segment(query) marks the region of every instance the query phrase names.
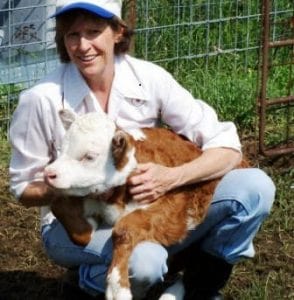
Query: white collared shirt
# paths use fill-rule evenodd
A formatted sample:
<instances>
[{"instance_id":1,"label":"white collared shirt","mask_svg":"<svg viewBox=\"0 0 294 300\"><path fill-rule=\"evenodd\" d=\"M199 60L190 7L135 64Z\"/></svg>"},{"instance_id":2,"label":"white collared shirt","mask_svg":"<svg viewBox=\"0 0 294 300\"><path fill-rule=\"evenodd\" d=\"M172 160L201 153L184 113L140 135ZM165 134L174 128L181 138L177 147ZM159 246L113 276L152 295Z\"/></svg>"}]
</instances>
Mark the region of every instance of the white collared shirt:
<instances>
[{"instance_id":1,"label":"white collared shirt","mask_svg":"<svg viewBox=\"0 0 294 300\"><path fill-rule=\"evenodd\" d=\"M116 58L115 65L115 74L108 104L108 114L116 123L120 127L126 129L134 127L156 127L160 119L167 124L176 132L185 136L204 150L209 148L222 147L232 148L240 151L240 144L235 125L230 122L219 122L215 111L203 101L195 99L190 93L177 83L175 79L167 72L157 65L125 55ZM62 65L54 72L50 74L33 87L21 93L18 106L13 116L10 131L10 138L13 148L10 166L11 190L18 199L28 184L35 180L42 180L42 172L45 166L57 156L65 131L58 115L59 110L64 107L73 109L76 113L81 114L94 111L102 111L98 101L75 66L71 63Z\"/></svg>"}]
</instances>

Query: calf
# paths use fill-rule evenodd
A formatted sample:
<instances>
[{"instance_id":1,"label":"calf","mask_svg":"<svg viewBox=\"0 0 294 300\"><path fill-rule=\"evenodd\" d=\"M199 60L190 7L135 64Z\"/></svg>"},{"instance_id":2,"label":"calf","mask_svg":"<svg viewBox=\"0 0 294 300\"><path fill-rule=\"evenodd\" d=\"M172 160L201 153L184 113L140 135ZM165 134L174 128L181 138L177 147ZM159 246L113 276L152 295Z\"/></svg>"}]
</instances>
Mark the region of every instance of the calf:
<instances>
[{"instance_id":1,"label":"calf","mask_svg":"<svg viewBox=\"0 0 294 300\"><path fill-rule=\"evenodd\" d=\"M151 241L166 246L180 242L187 236L189 229L195 228L204 218L209 206L218 180L212 180L178 188L169 192L151 204L143 205L133 202L127 191L126 184L128 178L135 169L138 163L152 162L170 167L179 166L196 158L201 155L201 150L192 143L169 130L164 128L133 130L129 132L119 130L106 115L91 113L76 118L70 111L62 111L61 118L67 130L62 147L60 155L56 161L46 167L44 175L46 183L62 192L63 198L52 202L52 210L55 215L64 226L72 240L77 244L85 245L90 241L92 233L97 227L100 219L114 226L112 235L113 243L113 258L108 272L106 298L110 300L125 300L132 299L128 273L128 260L135 246L139 243L145 241Z\"/></svg>"}]
</instances>

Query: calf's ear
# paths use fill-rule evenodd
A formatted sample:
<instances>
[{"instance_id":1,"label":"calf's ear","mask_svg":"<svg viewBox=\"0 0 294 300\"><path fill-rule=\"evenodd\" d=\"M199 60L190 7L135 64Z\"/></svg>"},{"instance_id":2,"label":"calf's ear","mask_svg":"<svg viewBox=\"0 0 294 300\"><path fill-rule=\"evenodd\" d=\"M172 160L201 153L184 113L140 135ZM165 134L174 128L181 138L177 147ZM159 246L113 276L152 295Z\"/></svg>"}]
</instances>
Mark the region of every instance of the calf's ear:
<instances>
[{"instance_id":1,"label":"calf's ear","mask_svg":"<svg viewBox=\"0 0 294 300\"><path fill-rule=\"evenodd\" d=\"M128 138L127 133L126 133L121 130L117 130L112 140L111 151L112 149L112 154L115 166L118 168L116 169L120 169L124 166L126 157L126 153L128 146Z\"/></svg>"},{"instance_id":2,"label":"calf's ear","mask_svg":"<svg viewBox=\"0 0 294 300\"><path fill-rule=\"evenodd\" d=\"M68 130L71 125L75 120L77 116L73 111L67 109L63 109L59 111L59 115L63 125L66 130Z\"/></svg>"}]
</instances>

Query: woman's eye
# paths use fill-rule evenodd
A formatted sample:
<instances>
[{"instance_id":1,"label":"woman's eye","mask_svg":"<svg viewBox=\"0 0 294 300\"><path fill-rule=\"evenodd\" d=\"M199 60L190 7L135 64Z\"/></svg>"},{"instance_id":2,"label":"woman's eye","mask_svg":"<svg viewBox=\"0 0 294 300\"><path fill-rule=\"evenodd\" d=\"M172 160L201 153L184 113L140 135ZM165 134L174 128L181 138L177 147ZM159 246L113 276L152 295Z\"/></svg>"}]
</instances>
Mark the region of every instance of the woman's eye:
<instances>
[{"instance_id":1,"label":"woman's eye","mask_svg":"<svg viewBox=\"0 0 294 300\"><path fill-rule=\"evenodd\" d=\"M79 35L79 33L77 32L70 32L66 34L67 39L68 38L72 38L80 36Z\"/></svg>"},{"instance_id":2,"label":"woman's eye","mask_svg":"<svg viewBox=\"0 0 294 300\"><path fill-rule=\"evenodd\" d=\"M70 32L66 34L65 37L66 41L70 43L75 43L79 40L79 36L80 37L78 32Z\"/></svg>"},{"instance_id":3,"label":"woman's eye","mask_svg":"<svg viewBox=\"0 0 294 300\"><path fill-rule=\"evenodd\" d=\"M93 30L89 30L88 34L91 36L97 36L101 34L101 31L97 29L91 29Z\"/></svg>"}]
</instances>

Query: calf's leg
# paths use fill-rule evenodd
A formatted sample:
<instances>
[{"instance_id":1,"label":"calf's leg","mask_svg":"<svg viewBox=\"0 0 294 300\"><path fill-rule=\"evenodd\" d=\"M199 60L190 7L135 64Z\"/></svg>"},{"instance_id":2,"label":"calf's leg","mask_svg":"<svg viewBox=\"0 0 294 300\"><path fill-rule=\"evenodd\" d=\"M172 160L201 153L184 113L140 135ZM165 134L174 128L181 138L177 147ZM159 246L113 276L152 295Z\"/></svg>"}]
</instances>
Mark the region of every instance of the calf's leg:
<instances>
[{"instance_id":1,"label":"calf's leg","mask_svg":"<svg viewBox=\"0 0 294 300\"><path fill-rule=\"evenodd\" d=\"M113 254L111 266L110 266L107 279L107 289L106 296L107 300L127 300L132 299L130 290L129 273L129 259L134 249L140 242L147 241L168 245L185 237L186 232L183 228L186 228L185 219L182 220L183 224L177 224L177 227L182 228L176 233L165 228L165 232L164 237L162 231L163 231L162 224L169 224L169 222L161 221L164 223L158 222L158 213L154 215L154 210L150 210L137 210L122 218L115 226L112 233L113 243Z\"/></svg>"}]
</instances>

